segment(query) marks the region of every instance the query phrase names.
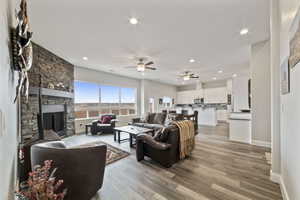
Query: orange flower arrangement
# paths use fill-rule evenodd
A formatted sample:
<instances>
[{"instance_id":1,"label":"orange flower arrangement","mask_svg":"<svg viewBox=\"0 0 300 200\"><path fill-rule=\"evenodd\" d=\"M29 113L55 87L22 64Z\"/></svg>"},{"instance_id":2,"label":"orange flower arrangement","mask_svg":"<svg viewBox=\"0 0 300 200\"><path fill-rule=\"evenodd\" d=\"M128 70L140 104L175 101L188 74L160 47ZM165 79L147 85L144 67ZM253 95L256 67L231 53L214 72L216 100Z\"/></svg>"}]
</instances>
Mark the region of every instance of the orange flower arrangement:
<instances>
[{"instance_id":1,"label":"orange flower arrangement","mask_svg":"<svg viewBox=\"0 0 300 200\"><path fill-rule=\"evenodd\" d=\"M63 200L67 192L67 189L63 190L63 192L59 193L55 193L62 184L63 184L63 180L58 180L57 182L54 176L55 173L57 169L56 167L50 174L50 172L52 165L52 161L48 160L44 161L44 166L35 166L33 172L30 172L28 182L27 180L28 187L26 190L19 192L17 196L19 196L21 200L22 199L35 200Z\"/></svg>"}]
</instances>

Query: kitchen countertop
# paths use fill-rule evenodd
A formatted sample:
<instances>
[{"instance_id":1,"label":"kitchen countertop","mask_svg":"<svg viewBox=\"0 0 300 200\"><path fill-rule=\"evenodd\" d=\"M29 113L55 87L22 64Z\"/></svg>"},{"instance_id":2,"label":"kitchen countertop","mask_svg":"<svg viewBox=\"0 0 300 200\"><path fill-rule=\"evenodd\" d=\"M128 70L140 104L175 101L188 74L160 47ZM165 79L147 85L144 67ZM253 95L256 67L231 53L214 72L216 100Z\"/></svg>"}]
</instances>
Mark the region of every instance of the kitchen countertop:
<instances>
[{"instance_id":1,"label":"kitchen countertop","mask_svg":"<svg viewBox=\"0 0 300 200\"><path fill-rule=\"evenodd\" d=\"M233 112L232 114L231 112L229 119L232 120L246 120L250 121L252 117L251 113L243 112Z\"/></svg>"},{"instance_id":2,"label":"kitchen countertop","mask_svg":"<svg viewBox=\"0 0 300 200\"><path fill-rule=\"evenodd\" d=\"M184 107L196 108L200 108L204 109L209 108L216 108L218 110L227 110L227 104L223 103L217 103L213 104L213 103L211 104L178 104L174 107L179 107L186 108Z\"/></svg>"}]
</instances>

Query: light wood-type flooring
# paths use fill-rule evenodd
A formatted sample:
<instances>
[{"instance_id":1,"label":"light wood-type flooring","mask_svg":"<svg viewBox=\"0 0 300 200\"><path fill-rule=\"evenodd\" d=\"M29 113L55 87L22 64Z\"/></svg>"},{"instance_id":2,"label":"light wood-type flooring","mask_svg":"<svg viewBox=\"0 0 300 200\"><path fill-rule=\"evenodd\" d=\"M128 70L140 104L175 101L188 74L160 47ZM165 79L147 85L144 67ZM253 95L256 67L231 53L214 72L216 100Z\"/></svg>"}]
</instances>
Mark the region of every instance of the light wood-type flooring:
<instances>
[{"instance_id":1,"label":"light wood-type flooring","mask_svg":"<svg viewBox=\"0 0 300 200\"><path fill-rule=\"evenodd\" d=\"M65 140L70 145L75 145L92 142L99 140L109 143L130 152L132 154L126 158L109 165L106 168L103 187L92 200L178 200L281 200L282 198L279 185L270 181L270 164L268 164L266 157L266 152L269 153L271 149L233 142L228 141L228 124L222 123L215 127L200 127L199 131L200 133L196 138L196 147L191 157L174 165L172 168L167 169L160 166L154 162L148 159L138 163L135 158L135 150L129 148L128 141L121 144L113 142L113 135L91 136L79 135ZM125 133L122 137L128 137Z\"/></svg>"}]
</instances>

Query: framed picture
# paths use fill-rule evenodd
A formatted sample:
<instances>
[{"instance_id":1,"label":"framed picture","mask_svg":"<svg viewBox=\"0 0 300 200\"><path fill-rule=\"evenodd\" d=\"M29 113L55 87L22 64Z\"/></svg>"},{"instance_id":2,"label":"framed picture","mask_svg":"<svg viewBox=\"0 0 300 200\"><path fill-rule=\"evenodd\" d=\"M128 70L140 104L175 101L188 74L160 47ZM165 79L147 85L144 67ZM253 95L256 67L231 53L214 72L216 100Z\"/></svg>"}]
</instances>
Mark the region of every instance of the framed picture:
<instances>
[{"instance_id":1,"label":"framed picture","mask_svg":"<svg viewBox=\"0 0 300 200\"><path fill-rule=\"evenodd\" d=\"M281 72L280 76L281 80L281 94L284 95L290 93L290 70L289 59L287 58L283 63L281 66Z\"/></svg>"},{"instance_id":2,"label":"framed picture","mask_svg":"<svg viewBox=\"0 0 300 200\"><path fill-rule=\"evenodd\" d=\"M299 9L294 20L291 27L290 34L290 49L289 66L291 68L293 68L299 63L300 59L300 11Z\"/></svg>"},{"instance_id":3,"label":"framed picture","mask_svg":"<svg viewBox=\"0 0 300 200\"><path fill-rule=\"evenodd\" d=\"M162 105L163 103L163 99L161 98L159 98L159 105Z\"/></svg>"}]
</instances>

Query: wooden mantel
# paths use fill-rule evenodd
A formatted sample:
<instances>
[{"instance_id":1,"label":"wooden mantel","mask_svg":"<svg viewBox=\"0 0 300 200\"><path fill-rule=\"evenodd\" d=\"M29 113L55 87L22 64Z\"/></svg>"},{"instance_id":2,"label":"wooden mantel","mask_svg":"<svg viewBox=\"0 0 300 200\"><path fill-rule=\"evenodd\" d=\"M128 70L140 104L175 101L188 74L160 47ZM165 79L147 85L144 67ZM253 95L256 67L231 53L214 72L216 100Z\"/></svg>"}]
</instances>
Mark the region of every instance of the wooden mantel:
<instances>
[{"instance_id":1,"label":"wooden mantel","mask_svg":"<svg viewBox=\"0 0 300 200\"><path fill-rule=\"evenodd\" d=\"M44 96L49 96L63 98L69 98L73 99L74 97L74 93L58 90L46 88L32 87L30 87L29 90L29 94L32 95L38 95L39 93L39 88L41 91L41 95Z\"/></svg>"}]
</instances>

